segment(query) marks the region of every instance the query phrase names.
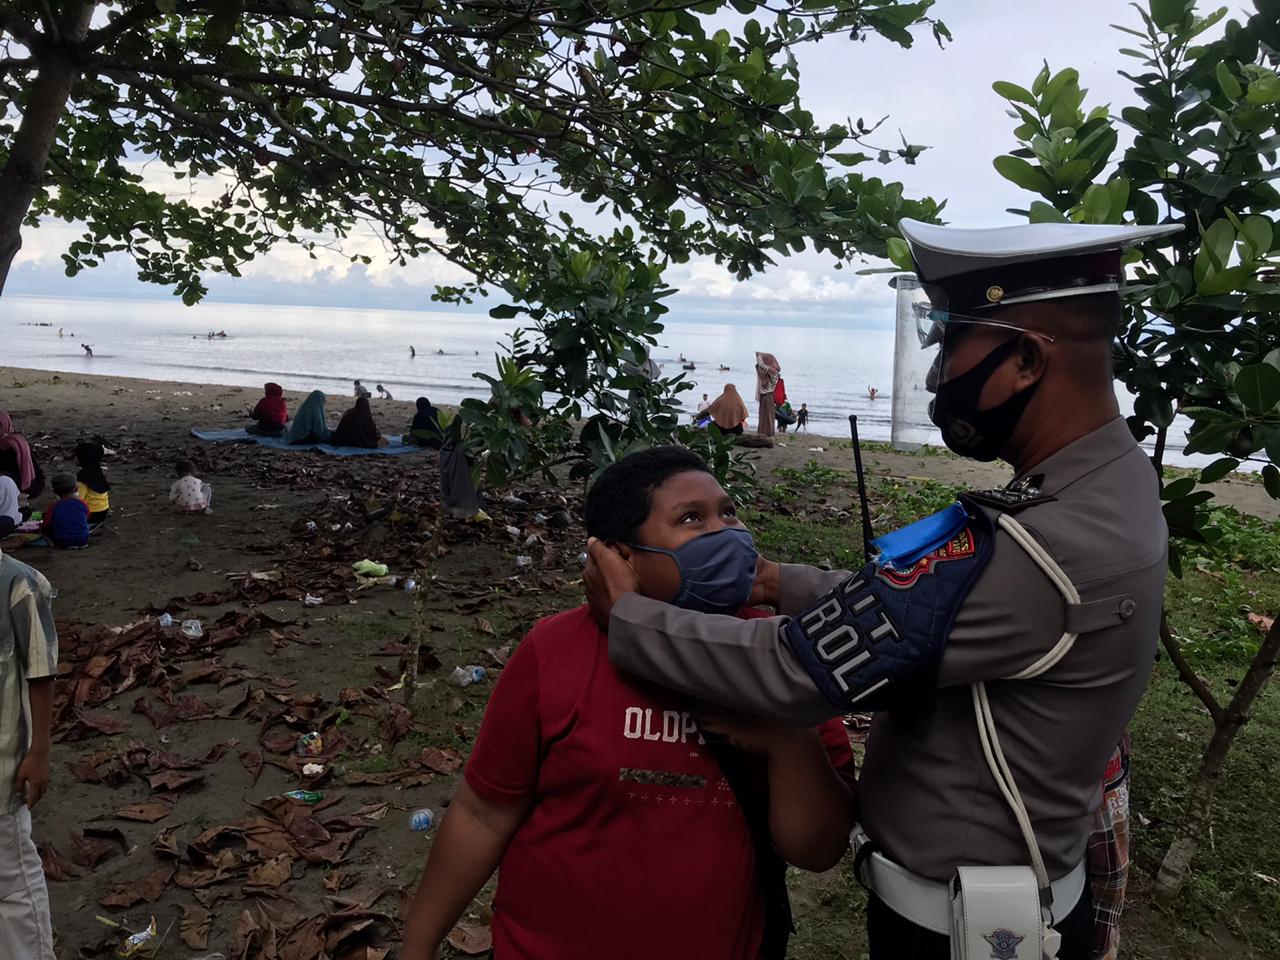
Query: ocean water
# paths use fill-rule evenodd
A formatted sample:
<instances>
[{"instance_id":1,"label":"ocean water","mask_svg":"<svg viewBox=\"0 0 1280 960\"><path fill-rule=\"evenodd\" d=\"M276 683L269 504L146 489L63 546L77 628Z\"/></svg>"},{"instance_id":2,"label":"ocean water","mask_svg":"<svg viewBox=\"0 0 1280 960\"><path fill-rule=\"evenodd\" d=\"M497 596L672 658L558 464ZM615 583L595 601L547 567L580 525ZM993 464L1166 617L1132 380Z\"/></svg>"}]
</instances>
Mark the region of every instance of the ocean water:
<instances>
[{"instance_id":1,"label":"ocean water","mask_svg":"<svg viewBox=\"0 0 1280 960\"><path fill-rule=\"evenodd\" d=\"M0 364L56 371L251 386L273 379L291 390L321 389L336 396L351 396L353 379L359 378L371 391L380 383L402 401L425 395L438 403L455 404L467 397L488 397L488 387L473 372L493 373L495 357L517 322L493 320L483 313L335 309L214 303L188 309L177 302L0 297ZM755 386L754 352L761 349L778 355L793 408L808 403L811 433L847 437L849 413L857 413L863 437L889 439L893 331L672 322L668 325L652 355L667 377L681 373L681 354L698 367L687 374L696 389L681 396L692 413L704 392L714 399L726 383L734 383L746 400ZM873 403L866 389L873 384L880 392ZM210 331L227 333L227 338L207 339ZM95 356L86 356L80 344L90 344Z\"/></svg>"},{"instance_id":2,"label":"ocean water","mask_svg":"<svg viewBox=\"0 0 1280 960\"><path fill-rule=\"evenodd\" d=\"M517 323L468 312L367 310L240 304L205 304L190 309L177 302L9 297L0 298L0 364L54 371L247 386L275 380L290 390L320 389L335 396L350 396L357 377L372 391L379 382L401 401L425 395L437 403L455 404L467 397L488 397L488 386L472 374L494 371L494 358ZM668 377L681 373L682 356L697 367L686 374L696 389L681 396L690 413L705 392L714 400L726 383L734 383L748 402L753 427L758 413L749 398L754 386L754 351L769 351L778 357L793 408L808 404L810 433L847 438L849 414L856 414L863 439L886 440L890 437L894 335L891 315L882 329L681 322L677 313L670 319L652 355ZM1170 436L1168 462L1203 466L1214 457L1180 455L1188 422L1180 418ZM919 434L942 443L932 425L923 424ZM1130 413L1132 398L1120 391L1121 408ZM90 344L95 355L87 357L80 344ZM210 332L226 332L226 338L208 339ZM871 400L867 388L875 386L878 398Z\"/></svg>"}]
</instances>

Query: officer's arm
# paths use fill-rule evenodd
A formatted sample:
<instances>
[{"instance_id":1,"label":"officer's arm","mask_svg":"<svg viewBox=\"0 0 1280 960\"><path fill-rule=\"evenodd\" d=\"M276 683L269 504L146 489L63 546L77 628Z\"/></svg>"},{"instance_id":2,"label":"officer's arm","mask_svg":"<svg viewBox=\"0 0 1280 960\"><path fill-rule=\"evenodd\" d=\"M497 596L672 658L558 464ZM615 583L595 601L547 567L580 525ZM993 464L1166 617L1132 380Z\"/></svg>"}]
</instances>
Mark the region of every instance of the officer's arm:
<instances>
[{"instance_id":1,"label":"officer's arm","mask_svg":"<svg viewBox=\"0 0 1280 960\"><path fill-rule=\"evenodd\" d=\"M798 725L814 725L840 712L819 690L781 634L790 619L784 616L748 620L689 611L629 592L616 601L610 615L608 631L610 659L619 669L696 697L748 713Z\"/></svg>"},{"instance_id":2,"label":"officer's arm","mask_svg":"<svg viewBox=\"0 0 1280 960\"><path fill-rule=\"evenodd\" d=\"M780 614L790 617L797 616L811 606L815 600L832 590L851 576L851 572L842 570L828 571L813 566L800 564L780 564L778 585L775 606Z\"/></svg>"}]
</instances>

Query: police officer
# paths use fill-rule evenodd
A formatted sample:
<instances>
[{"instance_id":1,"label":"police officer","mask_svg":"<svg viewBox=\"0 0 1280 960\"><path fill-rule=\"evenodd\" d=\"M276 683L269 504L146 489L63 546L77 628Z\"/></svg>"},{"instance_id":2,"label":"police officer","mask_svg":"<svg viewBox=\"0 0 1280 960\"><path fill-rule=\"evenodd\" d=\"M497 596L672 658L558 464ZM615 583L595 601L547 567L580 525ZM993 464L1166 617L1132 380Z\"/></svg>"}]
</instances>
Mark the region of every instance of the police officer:
<instances>
[{"instance_id":1,"label":"police officer","mask_svg":"<svg viewBox=\"0 0 1280 960\"><path fill-rule=\"evenodd\" d=\"M790 723L807 725L850 710L875 711L860 782L857 870L870 889L868 928L872 959L949 958L952 930L974 942L956 956L1087 958L1093 919L1082 860L1105 766L1140 699L1152 667L1166 571L1167 539L1155 473L1119 413L1111 369L1111 346L1120 324L1124 249L1180 228L1039 224L993 229L961 229L901 222L926 297L917 308L920 342L937 353L929 378L932 418L952 451L975 460L1005 459L1016 473L1008 488L964 495L955 507L876 541L880 556L862 572L827 571L760 559L749 601L777 608L776 618L746 620L691 611L640 596L628 563L606 543L592 541L586 579L589 602L609 636L611 660L622 669L714 703ZM992 867L1012 868L1012 889L1033 876L1043 925L1038 929L1016 910Z\"/></svg>"}]
</instances>

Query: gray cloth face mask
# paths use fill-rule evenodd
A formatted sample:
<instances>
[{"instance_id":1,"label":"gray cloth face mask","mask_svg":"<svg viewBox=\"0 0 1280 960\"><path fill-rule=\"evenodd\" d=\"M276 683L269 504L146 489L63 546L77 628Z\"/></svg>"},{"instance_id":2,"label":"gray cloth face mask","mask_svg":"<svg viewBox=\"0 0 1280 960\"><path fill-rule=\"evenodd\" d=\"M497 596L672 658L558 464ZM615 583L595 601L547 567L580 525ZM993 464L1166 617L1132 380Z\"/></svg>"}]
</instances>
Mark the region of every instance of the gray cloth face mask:
<instances>
[{"instance_id":1,"label":"gray cloth face mask","mask_svg":"<svg viewBox=\"0 0 1280 960\"><path fill-rule=\"evenodd\" d=\"M709 613L733 614L746 605L755 582L758 556L751 534L742 527L728 527L701 535L683 544L674 551L632 543L631 547L640 551L668 555L675 561L680 575L680 589L671 602L678 607Z\"/></svg>"}]
</instances>

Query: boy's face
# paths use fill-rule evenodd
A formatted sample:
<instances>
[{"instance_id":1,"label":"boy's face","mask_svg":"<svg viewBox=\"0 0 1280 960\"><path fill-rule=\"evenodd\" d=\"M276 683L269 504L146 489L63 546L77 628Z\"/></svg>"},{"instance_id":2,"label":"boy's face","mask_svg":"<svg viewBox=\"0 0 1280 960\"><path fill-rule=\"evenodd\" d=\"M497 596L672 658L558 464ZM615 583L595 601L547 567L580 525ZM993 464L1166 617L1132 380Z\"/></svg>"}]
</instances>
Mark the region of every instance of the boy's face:
<instances>
[{"instance_id":1,"label":"boy's face","mask_svg":"<svg viewBox=\"0 0 1280 960\"><path fill-rule=\"evenodd\" d=\"M696 537L729 527L742 528L734 503L711 474L700 471L684 471L671 477L653 493L650 511L644 523L637 529L636 542L643 546L675 550ZM635 571L642 595L669 603L679 591L681 578L676 562L671 556L633 549L621 543L619 549Z\"/></svg>"}]
</instances>

